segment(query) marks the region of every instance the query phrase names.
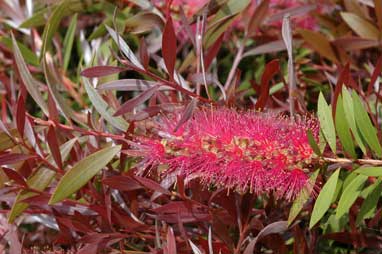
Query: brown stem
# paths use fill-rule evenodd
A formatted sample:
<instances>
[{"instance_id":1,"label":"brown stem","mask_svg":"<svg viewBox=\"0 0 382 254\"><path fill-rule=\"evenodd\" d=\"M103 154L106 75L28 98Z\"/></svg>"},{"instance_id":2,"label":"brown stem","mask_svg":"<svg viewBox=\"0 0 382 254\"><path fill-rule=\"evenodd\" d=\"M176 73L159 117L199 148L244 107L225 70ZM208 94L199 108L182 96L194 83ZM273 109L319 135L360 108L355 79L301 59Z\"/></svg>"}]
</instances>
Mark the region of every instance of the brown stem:
<instances>
[{"instance_id":1,"label":"brown stem","mask_svg":"<svg viewBox=\"0 0 382 254\"><path fill-rule=\"evenodd\" d=\"M330 158L324 157L320 159L324 162L331 163L351 164L356 164L365 165L382 166L382 160L368 159L359 159L353 160L345 158Z\"/></svg>"}]
</instances>

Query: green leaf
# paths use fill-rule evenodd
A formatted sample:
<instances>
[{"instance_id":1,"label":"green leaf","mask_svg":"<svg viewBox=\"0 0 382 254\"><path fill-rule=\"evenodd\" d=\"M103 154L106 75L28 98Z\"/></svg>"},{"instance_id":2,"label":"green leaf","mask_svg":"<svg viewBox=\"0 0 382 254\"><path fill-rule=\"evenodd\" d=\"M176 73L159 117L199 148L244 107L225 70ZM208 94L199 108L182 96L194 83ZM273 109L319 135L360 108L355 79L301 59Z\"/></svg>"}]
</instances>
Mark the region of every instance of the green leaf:
<instances>
[{"instance_id":1,"label":"green leaf","mask_svg":"<svg viewBox=\"0 0 382 254\"><path fill-rule=\"evenodd\" d=\"M377 177L382 176L382 167L371 167L365 166L367 167L361 167L354 171L354 173L361 174L366 176L370 176Z\"/></svg>"},{"instance_id":2,"label":"green leaf","mask_svg":"<svg viewBox=\"0 0 382 254\"><path fill-rule=\"evenodd\" d=\"M143 66L130 48L120 35L116 33L113 29L106 25L105 26L106 28L116 44L117 45L118 45L124 54L132 64L141 69L145 69L144 68Z\"/></svg>"},{"instance_id":3,"label":"green leaf","mask_svg":"<svg viewBox=\"0 0 382 254\"><path fill-rule=\"evenodd\" d=\"M308 141L311 147L315 153L319 156L323 155L322 154L318 145L316 142L311 130L309 128L307 132Z\"/></svg>"},{"instance_id":4,"label":"green leaf","mask_svg":"<svg viewBox=\"0 0 382 254\"><path fill-rule=\"evenodd\" d=\"M52 195L50 200L48 204L51 205L61 201L77 191L81 188L93 177L112 160L115 155L120 151L121 147L120 145L117 146L107 147L96 152L81 160L68 171L61 179Z\"/></svg>"},{"instance_id":5,"label":"green leaf","mask_svg":"<svg viewBox=\"0 0 382 254\"><path fill-rule=\"evenodd\" d=\"M88 80L84 78L83 81L84 81L85 89L89 97L89 98L93 105L103 118L113 126L118 129L124 131L126 131L128 127L128 123L121 117L113 117L115 110L109 107L108 105L97 92L95 88L90 84Z\"/></svg>"},{"instance_id":6,"label":"green leaf","mask_svg":"<svg viewBox=\"0 0 382 254\"><path fill-rule=\"evenodd\" d=\"M33 78L33 77L29 71L20 51L20 50L16 41L13 34L12 33L13 51L17 67L22 80L28 92L32 97L36 103L40 106L45 115L49 115L47 106L39 90L39 86L40 86L39 82Z\"/></svg>"},{"instance_id":7,"label":"green leaf","mask_svg":"<svg viewBox=\"0 0 382 254\"><path fill-rule=\"evenodd\" d=\"M40 191L44 191L49 185L52 181L56 173L52 170L43 166L36 170L36 172L32 176L28 178L27 183L30 188ZM26 190L24 190L19 192L8 216L8 220L11 224L25 209L29 208L29 204L25 202L21 202L24 200L38 195L38 193ZM73 146L78 139L75 138L68 141L60 146L60 154L64 162L66 160ZM50 155L46 158L48 162L53 163L54 161L53 157L54 156Z\"/></svg>"},{"instance_id":8,"label":"green leaf","mask_svg":"<svg viewBox=\"0 0 382 254\"><path fill-rule=\"evenodd\" d=\"M369 117L367 112L364 107L361 100L357 94L353 91L354 112L356 117L355 118L356 124L362 136L366 141L370 148L375 152L378 157L382 157L382 148L378 140L377 131L375 127L373 125Z\"/></svg>"},{"instance_id":9,"label":"green leaf","mask_svg":"<svg viewBox=\"0 0 382 254\"><path fill-rule=\"evenodd\" d=\"M27 63L37 66L39 65L39 61L38 58L34 52L33 52L27 47L24 44L17 42L17 44L23 57ZM12 50L12 44L13 46L12 40L11 38L3 36L0 36L0 43L4 44L8 49Z\"/></svg>"},{"instance_id":10,"label":"green leaf","mask_svg":"<svg viewBox=\"0 0 382 254\"><path fill-rule=\"evenodd\" d=\"M378 179L371 187L372 189L364 201L357 216L356 223L358 226L364 219L368 219L373 217L374 216L378 201L380 197L382 190L382 183L381 179Z\"/></svg>"},{"instance_id":11,"label":"green leaf","mask_svg":"<svg viewBox=\"0 0 382 254\"><path fill-rule=\"evenodd\" d=\"M341 217L348 212L350 208L353 204L361 192L364 184L368 177L363 175L359 175L351 181L346 187L343 191L343 192L339 201L336 213L337 218Z\"/></svg>"},{"instance_id":12,"label":"green leaf","mask_svg":"<svg viewBox=\"0 0 382 254\"><path fill-rule=\"evenodd\" d=\"M330 207L331 201L334 195L340 170L341 169L337 169L330 177L326 183L323 187L315 203L312 213L310 221L309 228L312 228L324 215L329 208Z\"/></svg>"},{"instance_id":13,"label":"green leaf","mask_svg":"<svg viewBox=\"0 0 382 254\"><path fill-rule=\"evenodd\" d=\"M361 37L366 39L379 40L380 33L377 27L376 27L371 23L355 14L348 12L341 12L341 16L346 23L355 33Z\"/></svg>"},{"instance_id":14,"label":"green leaf","mask_svg":"<svg viewBox=\"0 0 382 254\"><path fill-rule=\"evenodd\" d=\"M288 220L288 225L290 225L294 220L300 212L302 209L307 200L311 197L311 194L315 184L317 176L318 176L319 170L316 170L310 177L308 181L306 186L302 189L300 193L294 201L290 210Z\"/></svg>"},{"instance_id":15,"label":"green leaf","mask_svg":"<svg viewBox=\"0 0 382 254\"><path fill-rule=\"evenodd\" d=\"M54 35L57 30L62 19L64 17L68 14L65 12L67 12L70 2L69 0L63 0L53 11L51 15L48 20L43 32L42 39L42 48L40 58L40 60L44 57L48 47L51 43Z\"/></svg>"},{"instance_id":16,"label":"green leaf","mask_svg":"<svg viewBox=\"0 0 382 254\"><path fill-rule=\"evenodd\" d=\"M331 111L331 107L326 103L324 96L320 93L318 101L318 117L320 122L320 126L324 135L324 136L328 143L333 153L336 153L336 137L334 124Z\"/></svg>"},{"instance_id":17,"label":"green leaf","mask_svg":"<svg viewBox=\"0 0 382 254\"><path fill-rule=\"evenodd\" d=\"M63 53L64 51L64 59L63 68L66 72L71 56L71 53L73 45L75 34L76 29L77 25L77 14L75 14L71 20L69 27L65 36L63 44L64 46Z\"/></svg>"},{"instance_id":18,"label":"green leaf","mask_svg":"<svg viewBox=\"0 0 382 254\"><path fill-rule=\"evenodd\" d=\"M346 112L345 117L350 128L355 139L355 140L364 154L366 153L366 148L360 136L359 131L356 126L355 116L354 111L353 99L348 91L344 85L342 91L343 100L343 104L344 112Z\"/></svg>"},{"instance_id":19,"label":"green leaf","mask_svg":"<svg viewBox=\"0 0 382 254\"><path fill-rule=\"evenodd\" d=\"M345 151L354 158L358 158L357 157L355 150L355 145L352 138L349 126L346 120L345 116L345 112L343 106L342 96L340 95L337 102L335 120L335 124L338 136Z\"/></svg>"}]
</instances>

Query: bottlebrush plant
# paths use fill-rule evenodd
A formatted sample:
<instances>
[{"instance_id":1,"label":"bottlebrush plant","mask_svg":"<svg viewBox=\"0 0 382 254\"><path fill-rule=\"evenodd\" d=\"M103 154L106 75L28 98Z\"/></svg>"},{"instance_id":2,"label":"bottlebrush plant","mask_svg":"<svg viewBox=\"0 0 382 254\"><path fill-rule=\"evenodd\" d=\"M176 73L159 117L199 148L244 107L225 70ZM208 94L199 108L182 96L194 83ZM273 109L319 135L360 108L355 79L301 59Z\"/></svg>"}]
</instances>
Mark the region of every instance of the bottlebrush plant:
<instances>
[{"instance_id":1,"label":"bottlebrush plant","mask_svg":"<svg viewBox=\"0 0 382 254\"><path fill-rule=\"evenodd\" d=\"M65 0L53 2L7 0L0 2L0 45L0 167L1 214L0 219L0 252L11 253L241 253L376 253L382 248L381 225L382 160L381 103L380 77L382 66L380 52L381 24L381 1L252 1L248 0L208 1L93 1ZM341 38L353 32L362 38Z\"/></svg>"}]
</instances>

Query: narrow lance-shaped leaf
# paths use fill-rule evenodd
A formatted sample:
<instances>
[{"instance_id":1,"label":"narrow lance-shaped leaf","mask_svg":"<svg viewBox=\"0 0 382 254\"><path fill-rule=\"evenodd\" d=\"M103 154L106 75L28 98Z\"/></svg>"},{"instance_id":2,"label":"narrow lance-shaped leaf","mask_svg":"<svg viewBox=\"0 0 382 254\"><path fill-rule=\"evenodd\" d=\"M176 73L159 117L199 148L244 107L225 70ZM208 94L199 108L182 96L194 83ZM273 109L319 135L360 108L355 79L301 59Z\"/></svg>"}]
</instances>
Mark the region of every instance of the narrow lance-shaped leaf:
<instances>
[{"instance_id":1,"label":"narrow lance-shaped leaf","mask_svg":"<svg viewBox=\"0 0 382 254\"><path fill-rule=\"evenodd\" d=\"M167 20L163 33L162 42L162 49L164 61L171 80L173 80L174 72L176 57L176 46L177 48L176 42L176 38L174 29L172 19L170 16Z\"/></svg>"},{"instance_id":2,"label":"narrow lance-shaped leaf","mask_svg":"<svg viewBox=\"0 0 382 254\"><path fill-rule=\"evenodd\" d=\"M353 135L355 139L355 140L364 154L366 153L366 148L360 136L359 131L356 126L355 116L354 109L353 100L350 94L344 85L342 88L343 106L345 113L346 111L345 117L348 123Z\"/></svg>"},{"instance_id":3,"label":"narrow lance-shaped leaf","mask_svg":"<svg viewBox=\"0 0 382 254\"><path fill-rule=\"evenodd\" d=\"M155 86L151 88L142 92L142 93L126 102L115 112L114 116L117 116L122 115L133 110L135 107L141 104L152 97L154 93L158 90L159 86Z\"/></svg>"},{"instance_id":4,"label":"narrow lance-shaped leaf","mask_svg":"<svg viewBox=\"0 0 382 254\"><path fill-rule=\"evenodd\" d=\"M61 169L63 168L62 160L60 152L59 147L58 141L55 129L53 126L49 126L47 134L46 139L52 155L57 166Z\"/></svg>"},{"instance_id":5,"label":"narrow lance-shaped leaf","mask_svg":"<svg viewBox=\"0 0 382 254\"><path fill-rule=\"evenodd\" d=\"M335 193L337 183L340 171L340 169L337 169L330 177L326 183L321 190L319 195L315 203L312 213L309 225L309 228L312 228L324 215L329 208L332 200Z\"/></svg>"},{"instance_id":6,"label":"narrow lance-shaped leaf","mask_svg":"<svg viewBox=\"0 0 382 254\"><path fill-rule=\"evenodd\" d=\"M93 66L95 67L91 67L87 68L81 72L81 75L85 77L92 78L97 77L101 77L114 74L117 73L119 73L126 70L126 68L119 67L115 66Z\"/></svg>"},{"instance_id":7,"label":"narrow lance-shaped leaf","mask_svg":"<svg viewBox=\"0 0 382 254\"><path fill-rule=\"evenodd\" d=\"M16 118L16 122L17 128L21 137L23 138L24 134L25 124L25 114L26 116L25 102L24 97L21 95L20 95L17 103Z\"/></svg>"},{"instance_id":8,"label":"narrow lance-shaped leaf","mask_svg":"<svg viewBox=\"0 0 382 254\"><path fill-rule=\"evenodd\" d=\"M269 0L264 0L256 7L255 11L250 19L249 24L248 22L247 34L250 35L251 35L256 32L256 30L261 24L266 16L269 6Z\"/></svg>"},{"instance_id":9,"label":"narrow lance-shaped leaf","mask_svg":"<svg viewBox=\"0 0 382 254\"><path fill-rule=\"evenodd\" d=\"M64 47L63 52L64 50L64 56L63 69L66 71L69 64L70 59L72 54L72 49L75 36L76 29L77 25L77 14L75 14L72 18L70 23L66 34L63 43Z\"/></svg>"},{"instance_id":10,"label":"narrow lance-shaped leaf","mask_svg":"<svg viewBox=\"0 0 382 254\"><path fill-rule=\"evenodd\" d=\"M28 92L32 97L36 103L40 106L45 115L48 115L48 109L46 104L39 90L39 86L40 86L39 82L35 80L28 69L28 68L23 58L19 49L16 41L12 33L13 51L17 68L21 78Z\"/></svg>"},{"instance_id":11,"label":"narrow lance-shaped leaf","mask_svg":"<svg viewBox=\"0 0 382 254\"><path fill-rule=\"evenodd\" d=\"M27 63L32 65L37 66L39 65L39 60L33 51L32 51L27 47L24 44L17 42L18 47L23 57ZM4 44L5 46L11 50L12 50L13 44L12 39L8 37L4 36L0 36L0 43Z\"/></svg>"},{"instance_id":12,"label":"narrow lance-shaped leaf","mask_svg":"<svg viewBox=\"0 0 382 254\"><path fill-rule=\"evenodd\" d=\"M61 201L77 191L81 188L93 177L103 168L107 165L120 150L121 146L117 146L107 147L96 152L81 160L62 177L53 193L49 203L51 205Z\"/></svg>"},{"instance_id":13,"label":"narrow lance-shaped leaf","mask_svg":"<svg viewBox=\"0 0 382 254\"><path fill-rule=\"evenodd\" d=\"M109 34L110 34L114 41L120 48L124 54L128 59L131 63L138 67L142 69L144 69L144 68L140 62L130 48L126 43L121 36L116 33L113 29L106 25L105 26L106 28Z\"/></svg>"},{"instance_id":14,"label":"narrow lance-shaped leaf","mask_svg":"<svg viewBox=\"0 0 382 254\"><path fill-rule=\"evenodd\" d=\"M58 122L57 108L59 108L63 116L69 121L72 119L78 123L83 124L81 120L77 116L72 108L68 104L65 99L60 93L59 88L61 84L61 80L59 79L58 74L53 65L52 59L45 57L42 61L43 69L47 84L49 88L48 93L48 101L50 117L52 120L56 120Z\"/></svg>"},{"instance_id":15,"label":"narrow lance-shaped leaf","mask_svg":"<svg viewBox=\"0 0 382 254\"><path fill-rule=\"evenodd\" d=\"M115 80L104 83L97 86L97 90L107 90L128 91L144 91L149 89L155 86L159 85L158 91L159 90L173 90L174 88L165 85L161 85L156 81L151 81L136 79L122 79L118 80Z\"/></svg>"},{"instance_id":16,"label":"narrow lance-shaped leaf","mask_svg":"<svg viewBox=\"0 0 382 254\"><path fill-rule=\"evenodd\" d=\"M363 175L359 175L351 181L346 187L344 190L338 203L338 206L336 212L336 216L337 218L341 218L344 214L348 212L350 208L353 204L361 192L364 184L368 177Z\"/></svg>"},{"instance_id":17,"label":"narrow lance-shaped leaf","mask_svg":"<svg viewBox=\"0 0 382 254\"><path fill-rule=\"evenodd\" d=\"M316 153L319 156L323 155L322 154L320 148L317 143L314 136L313 135L312 131L309 129L308 128L307 135L309 144L313 150L315 154Z\"/></svg>"},{"instance_id":18,"label":"narrow lance-shaped leaf","mask_svg":"<svg viewBox=\"0 0 382 254\"><path fill-rule=\"evenodd\" d=\"M115 113L114 109L110 108L108 105L97 92L91 85L88 80L84 79L83 78L85 89L91 102L96 109L106 121L116 128L123 131L127 130L128 126L128 124L123 118L119 117L113 117L114 111Z\"/></svg>"},{"instance_id":19,"label":"narrow lance-shaped leaf","mask_svg":"<svg viewBox=\"0 0 382 254\"><path fill-rule=\"evenodd\" d=\"M27 185L31 188L35 190L42 191L46 189L49 185L53 179L56 173L49 168L43 166L36 170L36 172L32 176L27 179ZM31 192L26 190L22 190L24 191L19 192L8 216L8 220L11 224L15 219L15 218L21 214L24 210L28 208L29 204L23 201L23 200L39 195L35 192ZM68 141L60 146L60 154L63 161L67 158L73 146L77 141L77 137ZM54 160L52 154L46 158L52 164Z\"/></svg>"},{"instance_id":20,"label":"narrow lance-shaped leaf","mask_svg":"<svg viewBox=\"0 0 382 254\"><path fill-rule=\"evenodd\" d=\"M338 62L336 55L328 39L322 34L321 33L308 30L300 30L298 31L306 42L315 50L320 54L330 60L336 63Z\"/></svg>"},{"instance_id":21,"label":"narrow lance-shaped leaf","mask_svg":"<svg viewBox=\"0 0 382 254\"><path fill-rule=\"evenodd\" d=\"M331 149L335 154L336 152L336 137L334 124L330 107L326 102L322 93L320 93L318 101L318 117L320 122L320 126L325 137Z\"/></svg>"},{"instance_id":22,"label":"narrow lance-shaped leaf","mask_svg":"<svg viewBox=\"0 0 382 254\"><path fill-rule=\"evenodd\" d=\"M302 209L307 200L310 198L319 172L319 170L316 170L310 177L306 185L301 191L300 193L294 201L290 210L288 220L288 225L292 225L291 224L300 212Z\"/></svg>"},{"instance_id":23,"label":"narrow lance-shaped leaf","mask_svg":"<svg viewBox=\"0 0 382 254\"><path fill-rule=\"evenodd\" d=\"M45 53L52 42L53 37L58 28L62 18L68 13L66 12L69 7L70 1L68 0L64 0L59 3L59 4L53 11L47 22L43 32L42 39L42 49L40 57L40 61L41 60L45 57Z\"/></svg>"},{"instance_id":24,"label":"narrow lance-shaped leaf","mask_svg":"<svg viewBox=\"0 0 382 254\"><path fill-rule=\"evenodd\" d=\"M361 174L367 176L377 177L382 176L382 167L374 167L364 166L366 167L361 167L354 171L354 173Z\"/></svg>"},{"instance_id":25,"label":"narrow lance-shaped leaf","mask_svg":"<svg viewBox=\"0 0 382 254\"><path fill-rule=\"evenodd\" d=\"M348 26L357 34L362 38L378 40L380 35L380 33L377 27L376 27L368 21L362 18L355 14L347 12L341 12L341 16Z\"/></svg>"},{"instance_id":26,"label":"narrow lance-shaped leaf","mask_svg":"<svg viewBox=\"0 0 382 254\"><path fill-rule=\"evenodd\" d=\"M358 158L355 152L355 147L352 136L351 137L350 129L345 117L345 112L343 106L342 96L339 96L337 102L335 118L335 122L337 133L345 151L354 158Z\"/></svg>"},{"instance_id":27,"label":"narrow lance-shaped leaf","mask_svg":"<svg viewBox=\"0 0 382 254\"><path fill-rule=\"evenodd\" d=\"M373 125L369 117L367 112L364 107L361 100L354 90L353 92L353 96L354 108L355 118L356 124L362 136L366 141L369 146L378 157L382 157L382 148L379 142L376 129Z\"/></svg>"}]
</instances>

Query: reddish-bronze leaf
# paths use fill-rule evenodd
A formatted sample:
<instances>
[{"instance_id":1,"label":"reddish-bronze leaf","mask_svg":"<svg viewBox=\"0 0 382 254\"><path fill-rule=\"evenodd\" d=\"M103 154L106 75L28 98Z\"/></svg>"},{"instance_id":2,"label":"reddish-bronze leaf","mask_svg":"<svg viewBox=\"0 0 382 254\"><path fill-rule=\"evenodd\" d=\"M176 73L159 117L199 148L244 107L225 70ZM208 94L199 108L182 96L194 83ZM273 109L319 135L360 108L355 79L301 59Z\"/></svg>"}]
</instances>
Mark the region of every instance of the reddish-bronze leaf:
<instances>
[{"instance_id":1,"label":"reddish-bronze leaf","mask_svg":"<svg viewBox=\"0 0 382 254\"><path fill-rule=\"evenodd\" d=\"M367 93L370 94L371 94L375 83L379 76L382 70L382 54L378 59L371 77L370 84L369 82Z\"/></svg>"},{"instance_id":2,"label":"reddish-bronze leaf","mask_svg":"<svg viewBox=\"0 0 382 254\"><path fill-rule=\"evenodd\" d=\"M260 95L257 102L256 101L255 108L258 109L263 109L266 104L267 100L269 96L269 83L273 76L279 72L280 68L278 59L276 59L266 64L261 80L260 93Z\"/></svg>"},{"instance_id":3,"label":"reddish-bronze leaf","mask_svg":"<svg viewBox=\"0 0 382 254\"><path fill-rule=\"evenodd\" d=\"M25 107L25 100L23 96L21 95L20 94L17 104L16 117L16 121L17 129L22 139L24 135L25 121L25 116L26 112Z\"/></svg>"},{"instance_id":4,"label":"reddish-bronze leaf","mask_svg":"<svg viewBox=\"0 0 382 254\"><path fill-rule=\"evenodd\" d=\"M95 67L90 67L86 69L81 72L81 75L89 78L106 76L109 75L121 72L127 70L127 68L112 66L93 66Z\"/></svg>"},{"instance_id":5,"label":"reddish-bronze leaf","mask_svg":"<svg viewBox=\"0 0 382 254\"><path fill-rule=\"evenodd\" d=\"M6 174L8 178L14 181L18 184L26 188L28 187L27 182L26 184L26 179L22 176L16 171L12 169L6 167L2 167L3 172Z\"/></svg>"},{"instance_id":6,"label":"reddish-bronze leaf","mask_svg":"<svg viewBox=\"0 0 382 254\"><path fill-rule=\"evenodd\" d=\"M162 45L162 52L164 60L170 79L171 80L173 80L174 71L176 59L177 46L176 37L173 25L172 18L169 16L165 25L164 32L163 30Z\"/></svg>"},{"instance_id":7,"label":"reddish-bronze leaf","mask_svg":"<svg viewBox=\"0 0 382 254\"><path fill-rule=\"evenodd\" d=\"M49 126L49 127L46 138L52 155L54 159L54 160L59 168L62 169L63 167L61 155L59 148L59 145L55 129L53 126Z\"/></svg>"}]
</instances>

